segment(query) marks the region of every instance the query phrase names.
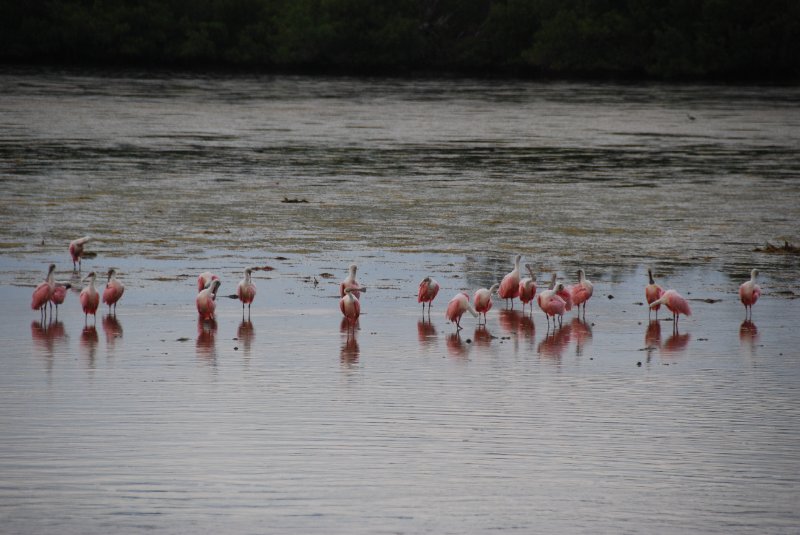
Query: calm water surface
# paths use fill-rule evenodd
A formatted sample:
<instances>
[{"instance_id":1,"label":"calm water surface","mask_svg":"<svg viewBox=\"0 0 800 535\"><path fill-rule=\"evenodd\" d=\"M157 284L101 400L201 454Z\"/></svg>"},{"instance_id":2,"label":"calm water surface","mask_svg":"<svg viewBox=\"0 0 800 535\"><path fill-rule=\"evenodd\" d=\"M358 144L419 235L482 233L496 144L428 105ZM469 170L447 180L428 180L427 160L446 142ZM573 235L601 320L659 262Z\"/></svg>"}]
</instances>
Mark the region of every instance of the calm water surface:
<instances>
[{"instance_id":1,"label":"calm water surface","mask_svg":"<svg viewBox=\"0 0 800 535\"><path fill-rule=\"evenodd\" d=\"M582 84L460 80L408 80L284 77L201 77L123 73L8 71L0 73L0 341L3 345L0 387L0 520L8 533L209 532L246 533L456 533L489 532L794 533L800 525L800 372L797 256L754 252L764 241L800 243L800 92L798 88ZM529 318L497 301L483 329L469 316L460 335L442 318L446 302L456 292L490 285L509 271L516 252L535 265L541 288L554 270L568 283L579 265L596 285L585 323L569 313L561 330L550 329L539 310ZM115 318L102 313L86 326L74 291L53 320L40 323L28 303L49 262L58 264L57 278L80 286L81 275L115 266L127 288ZM646 267L690 298L694 312L675 332L671 321L649 322L642 296ZM338 284L350 262L359 263L364 312L354 337L347 337L337 305ZM224 280L216 322L198 322L194 309L195 277L210 268ZM248 321L231 295L245 265L273 267L254 274L259 293ZM749 324L735 293L751 267L761 268L764 293ZM443 285L429 321L423 318L415 298L416 284L430 273ZM66 243L86 233L96 238L80 275L72 273Z\"/></svg>"}]
</instances>

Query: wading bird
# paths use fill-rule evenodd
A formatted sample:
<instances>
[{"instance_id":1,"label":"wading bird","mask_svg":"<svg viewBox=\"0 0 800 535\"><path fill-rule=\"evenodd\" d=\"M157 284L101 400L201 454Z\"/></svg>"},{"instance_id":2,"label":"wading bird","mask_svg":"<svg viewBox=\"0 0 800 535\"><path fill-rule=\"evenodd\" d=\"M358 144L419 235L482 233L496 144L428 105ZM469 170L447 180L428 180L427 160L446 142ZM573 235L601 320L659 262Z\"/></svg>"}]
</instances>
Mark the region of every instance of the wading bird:
<instances>
[{"instance_id":1,"label":"wading bird","mask_svg":"<svg viewBox=\"0 0 800 535\"><path fill-rule=\"evenodd\" d=\"M486 314L492 307L492 302L491 298L492 294L496 292L500 285L496 283L489 288L490 289L483 288L476 290L473 297L474 307L478 313L483 315L484 321L483 323L486 324Z\"/></svg>"},{"instance_id":2,"label":"wading bird","mask_svg":"<svg viewBox=\"0 0 800 535\"><path fill-rule=\"evenodd\" d=\"M256 286L251 279L252 268L247 267L244 271L244 278L238 283L236 295L242 303L243 315L244 317L244 308L246 304L248 308L248 316L250 312L250 307L256 295Z\"/></svg>"},{"instance_id":3,"label":"wading bird","mask_svg":"<svg viewBox=\"0 0 800 535\"><path fill-rule=\"evenodd\" d=\"M593 285L589 280L585 278L585 273L583 269L578 269L578 282L570 288L570 294L572 302L578 309L578 315L580 316L581 303L583 306L583 315L585 318L585 311L586 303L591 297L593 293Z\"/></svg>"},{"instance_id":4,"label":"wading bird","mask_svg":"<svg viewBox=\"0 0 800 535\"><path fill-rule=\"evenodd\" d=\"M520 288L520 263L522 256L520 255L516 255L514 263L514 269L503 277L499 287L498 293L499 297L506 300L507 307L509 299L513 310L513 300L519 296Z\"/></svg>"},{"instance_id":5,"label":"wading bird","mask_svg":"<svg viewBox=\"0 0 800 535\"><path fill-rule=\"evenodd\" d=\"M691 311L687 300L680 295L677 291L670 289L665 292L659 299L650 304L650 309L662 304L663 304L672 312L674 322L673 329L677 331L679 314L683 314L687 316L691 316Z\"/></svg>"},{"instance_id":6,"label":"wading bird","mask_svg":"<svg viewBox=\"0 0 800 535\"><path fill-rule=\"evenodd\" d=\"M425 309L425 303L428 303L428 313L430 316L430 308L434 299L437 295L440 287L438 282L434 279L430 277L426 277L419 283L418 294L418 303L422 303L422 310L424 315Z\"/></svg>"},{"instance_id":7,"label":"wading bird","mask_svg":"<svg viewBox=\"0 0 800 535\"><path fill-rule=\"evenodd\" d=\"M756 282L757 275L759 273L757 269L751 269L751 276L750 280L740 285L739 290L740 299L745 308L746 314L746 318L752 318L752 307L758 300L761 294L761 288Z\"/></svg>"},{"instance_id":8,"label":"wading bird","mask_svg":"<svg viewBox=\"0 0 800 535\"><path fill-rule=\"evenodd\" d=\"M77 271L80 271L81 265L81 261L84 251L84 244L91 240L91 236L84 236L84 237L71 241L69 245L69 250L73 263L73 270L76 271L76 262L77 264Z\"/></svg>"},{"instance_id":9,"label":"wading bird","mask_svg":"<svg viewBox=\"0 0 800 535\"><path fill-rule=\"evenodd\" d=\"M218 276L209 271L205 271L199 275L197 280L198 292L200 292L204 289L208 287L213 280L219 280Z\"/></svg>"},{"instance_id":10,"label":"wading bird","mask_svg":"<svg viewBox=\"0 0 800 535\"><path fill-rule=\"evenodd\" d=\"M208 286L199 292L196 298L196 306L201 320L213 320L216 305L215 302L217 291L221 283L218 279L213 279Z\"/></svg>"},{"instance_id":11,"label":"wading bird","mask_svg":"<svg viewBox=\"0 0 800 535\"><path fill-rule=\"evenodd\" d=\"M367 289L361 287L359 288L348 287L344 289L344 295L340 300L340 310L348 322L348 334L355 331L355 325L360 315L360 303L357 296L360 292L358 291L364 291Z\"/></svg>"},{"instance_id":12,"label":"wading bird","mask_svg":"<svg viewBox=\"0 0 800 535\"><path fill-rule=\"evenodd\" d=\"M555 329L555 317L558 316L559 320L559 327L563 322L563 315L566 309L566 302L561 296L565 291L563 283L556 283L553 287L540 293L537 299L540 309L545 313L548 323L548 330L550 323L550 317L553 317L553 325Z\"/></svg>"},{"instance_id":13,"label":"wading bird","mask_svg":"<svg viewBox=\"0 0 800 535\"><path fill-rule=\"evenodd\" d=\"M55 264L49 264L48 273L44 282L40 283L34 290L32 296L31 308L34 310L39 310L42 317L46 316L46 307L52 296L55 290L56 285L54 279Z\"/></svg>"},{"instance_id":14,"label":"wading bird","mask_svg":"<svg viewBox=\"0 0 800 535\"><path fill-rule=\"evenodd\" d=\"M658 318L658 310L660 309L660 305L650 306L654 302L661 298L664 293L664 291L662 287L655 283L651 269L648 269L648 275L649 283L645 288L645 294L648 305L648 319L650 316L650 311L655 309L656 317L656 321Z\"/></svg>"},{"instance_id":15,"label":"wading bird","mask_svg":"<svg viewBox=\"0 0 800 535\"><path fill-rule=\"evenodd\" d=\"M85 315L85 325L88 321L88 314L93 314L96 323L96 312L99 305L100 297L95 287L96 273L91 271L82 281L88 281L88 285L81 290L79 300Z\"/></svg>"},{"instance_id":16,"label":"wading bird","mask_svg":"<svg viewBox=\"0 0 800 535\"><path fill-rule=\"evenodd\" d=\"M461 292L451 299L448 304L445 314L446 319L455 323L458 330L462 329L460 322L461 318L466 311L470 312L474 317L478 318L478 313L469 302L469 295L465 292Z\"/></svg>"},{"instance_id":17,"label":"wading bird","mask_svg":"<svg viewBox=\"0 0 800 535\"><path fill-rule=\"evenodd\" d=\"M533 269L531 265L526 263L525 267L530 276L520 280L519 285L519 298L522 303L524 313L526 303L530 303L531 313L533 312L533 306L532 302L537 290Z\"/></svg>"},{"instance_id":18,"label":"wading bird","mask_svg":"<svg viewBox=\"0 0 800 535\"><path fill-rule=\"evenodd\" d=\"M347 288L351 288L354 290L353 294L356 299L360 298L360 285L356 279L357 265L352 263L349 267L349 272L347 277L341 282L340 287L340 297L345 297L345 291Z\"/></svg>"},{"instance_id":19,"label":"wading bird","mask_svg":"<svg viewBox=\"0 0 800 535\"><path fill-rule=\"evenodd\" d=\"M124 286L120 281L116 279L116 270L112 268L109 269L107 274L108 280L104 290L102 299L104 303L108 305L110 315L112 306L113 304L114 314L116 313L116 305L122 296L125 290Z\"/></svg>"},{"instance_id":20,"label":"wading bird","mask_svg":"<svg viewBox=\"0 0 800 535\"><path fill-rule=\"evenodd\" d=\"M67 294L67 290L71 288L72 285L69 283L63 283L57 282L53 293L50 298L50 302L55 306L55 312L56 318L58 315L58 306L64 302Z\"/></svg>"}]
</instances>

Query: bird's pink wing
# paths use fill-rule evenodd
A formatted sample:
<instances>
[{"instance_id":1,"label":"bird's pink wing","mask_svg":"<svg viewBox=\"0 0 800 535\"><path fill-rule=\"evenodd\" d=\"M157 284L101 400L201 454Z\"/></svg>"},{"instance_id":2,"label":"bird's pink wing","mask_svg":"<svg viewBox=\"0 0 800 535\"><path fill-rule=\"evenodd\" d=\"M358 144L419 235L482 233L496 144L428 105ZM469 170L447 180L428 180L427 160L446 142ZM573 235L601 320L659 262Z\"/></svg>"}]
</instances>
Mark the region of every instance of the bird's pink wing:
<instances>
[{"instance_id":1,"label":"bird's pink wing","mask_svg":"<svg viewBox=\"0 0 800 535\"><path fill-rule=\"evenodd\" d=\"M423 282L419 284L418 295L418 303L420 303L427 300L428 287L428 283L424 282Z\"/></svg>"},{"instance_id":2,"label":"bird's pink wing","mask_svg":"<svg viewBox=\"0 0 800 535\"><path fill-rule=\"evenodd\" d=\"M47 283L43 282L38 285L35 289L32 296L32 301L31 308L35 310L40 308L44 304L48 301L50 292Z\"/></svg>"},{"instance_id":3,"label":"bird's pink wing","mask_svg":"<svg viewBox=\"0 0 800 535\"><path fill-rule=\"evenodd\" d=\"M498 293L499 296L504 299L512 299L518 297L519 293L519 277L515 277L513 274L509 273L502 279Z\"/></svg>"}]
</instances>

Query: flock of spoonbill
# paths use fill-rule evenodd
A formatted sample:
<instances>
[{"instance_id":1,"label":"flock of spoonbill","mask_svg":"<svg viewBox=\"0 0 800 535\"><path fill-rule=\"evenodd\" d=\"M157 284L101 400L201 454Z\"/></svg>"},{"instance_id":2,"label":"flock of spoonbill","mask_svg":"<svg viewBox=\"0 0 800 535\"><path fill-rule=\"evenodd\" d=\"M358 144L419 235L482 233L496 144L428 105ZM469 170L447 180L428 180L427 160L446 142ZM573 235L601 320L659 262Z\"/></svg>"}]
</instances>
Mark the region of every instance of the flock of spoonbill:
<instances>
[{"instance_id":1,"label":"flock of spoonbill","mask_svg":"<svg viewBox=\"0 0 800 535\"><path fill-rule=\"evenodd\" d=\"M531 264L524 264L529 276L521 279L520 264L523 256L516 254L512 271L490 287L477 289L471 299L467 292L459 292L448 303L445 313L446 320L454 323L457 331L462 329L461 318L467 311L477 318L479 325L487 323L487 314L492 308L492 297L495 293L513 309L515 299L519 298L524 312L529 304L532 315L534 298L547 319L548 329L552 318L554 329L563 324L563 315L575 307L580 318L581 308L585 319L587 301L593 296L594 285L586 278L583 268L577 270L577 282L569 287L557 280L557 273L553 274L548 288L537 294L536 276ZM680 314L690 316L692 312L686 299L673 289L665 290L654 281L652 270L648 269L648 283L645 287L645 295L648 305L648 317L653 310L657 320L659 308L663 305L673 314L673 325L676 330ZM367 289L356 280L357 264L350 264L346 278L340 284L340 309L349 324L348 333L353 332L361 311L360 296ZM47 313L47 305L58 308L64 301L71 284L54 281L55 264L50 264L45 280L35 288L32 297L31 308L40 311L43 320ZM200 319L209 320L215 318L216 298L221 282L217 275L207 271L198 275L196 305ZM97 275L93 270L82 281L87 283L80 293L79 300L87 323L89 314L96 315L101 296L95 286ZM118 303L126 288L116 277L116 270L112 268L107 271L107 280L101 299L115 315ZM761 287L755 282L759 271L753 268L750 280L739 286L739 297L745 307L746 319L752 318L752 307L760 297ZM431 306L440 289L439 283L429 275L419 283L417 296L424 316L426 311L430 315ZM246 268L242 279L237 286L236 297L241 301L243 316L246 305L248 313L256 295L256 286L252 279L252 268ZM86 236L70 242L69 249L75 271L80 270L85 245L92 237Z\"/></svg>"}]
</instances>

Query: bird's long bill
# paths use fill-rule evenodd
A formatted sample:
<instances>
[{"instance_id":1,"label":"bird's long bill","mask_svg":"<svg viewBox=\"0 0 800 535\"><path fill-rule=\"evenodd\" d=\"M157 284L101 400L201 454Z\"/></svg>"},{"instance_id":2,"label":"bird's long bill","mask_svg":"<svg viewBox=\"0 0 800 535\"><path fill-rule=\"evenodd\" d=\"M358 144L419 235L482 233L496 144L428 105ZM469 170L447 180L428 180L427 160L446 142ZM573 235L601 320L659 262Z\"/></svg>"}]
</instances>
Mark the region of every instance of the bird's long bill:
<instances>
[{"instance_id":1,"label":"bird's long bill","mask_svg":"<svg viewBox=\"0 0 800 535\"><path fill-rule=\"evenodd\" d=\"M467 310L471 313L472 316L477 318L479 315L472 305L469 305Z\"/></svg>"}]
</instances>

